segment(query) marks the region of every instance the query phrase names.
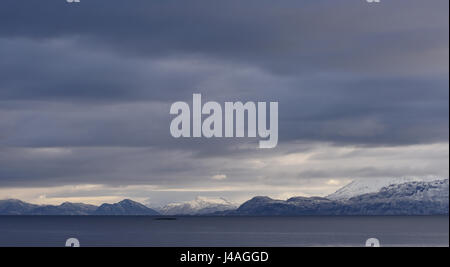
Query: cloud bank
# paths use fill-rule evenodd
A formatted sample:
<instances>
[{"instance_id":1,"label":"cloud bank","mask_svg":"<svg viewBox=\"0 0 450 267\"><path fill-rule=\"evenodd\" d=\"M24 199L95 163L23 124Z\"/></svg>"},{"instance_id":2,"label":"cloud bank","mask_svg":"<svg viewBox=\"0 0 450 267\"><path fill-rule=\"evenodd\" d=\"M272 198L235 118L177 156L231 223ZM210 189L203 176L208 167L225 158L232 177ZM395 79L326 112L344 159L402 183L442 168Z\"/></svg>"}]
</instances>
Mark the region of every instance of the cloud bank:
<instances>
[{"instance_id":1,"label":"cloud bank","mask_svg":"<svg viewBox=\"0 0 450 267\"><path fill-rule=\"evenodd\" d=\"M181 191L192 190L190 194L172 193L167 198L189 197L199 194L235 198L244 195L239 188L254 188L244 194L268 194L271 187L276 194L289 194L287 187L296 188L292 194L324 194L336 188L340 181L363 177L440 175L448 176L449 105L448 74L448 1L390 1L374 7L364 1L350 0L340 4L329 1L190 1L86 1L75 7L63 1L39 1L5 0L0 3L0 188L3 196L13 189L49 191L66 186L100 185L105 192L91 192L90 197L110 196L111 192L104 188L147 186L149 191L125 190L123 194L138 198L153 195L161 202L165 199L149 189ZM279 147L269 152L254 150L257 140L177 140L170 137L170 104L176 101L192 101L192 93L200 93L210 101L279 101ZM358 156L347 156L347 149ZM86 193L80 190L78 198ZM35 200L36 193L28 196Z\"/></svg>"}]
</instances>

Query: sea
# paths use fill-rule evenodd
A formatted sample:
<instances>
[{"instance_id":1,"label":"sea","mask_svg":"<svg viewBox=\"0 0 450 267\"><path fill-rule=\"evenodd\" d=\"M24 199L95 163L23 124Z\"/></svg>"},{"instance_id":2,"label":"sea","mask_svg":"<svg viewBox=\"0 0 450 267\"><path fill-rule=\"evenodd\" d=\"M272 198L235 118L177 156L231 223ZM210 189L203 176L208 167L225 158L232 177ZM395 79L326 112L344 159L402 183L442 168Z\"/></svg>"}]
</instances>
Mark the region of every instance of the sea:
<instances>
[{"instance_id":1,"label":"sea","mask_svg":"<svg viewBox=\"0 0 450 267\"><path fill-rule=\"evenodd\" d=\"M424 247L422 246L449 247L449 216L320 216L284 217L195 217L111 216L0 216L0 246L64 247L68 239L75 238L81 247L115 246L152 247L325 247L333 246L354 247L364 247L368 239L375 238L381 246Z\"/></svg>"}]
</instances>

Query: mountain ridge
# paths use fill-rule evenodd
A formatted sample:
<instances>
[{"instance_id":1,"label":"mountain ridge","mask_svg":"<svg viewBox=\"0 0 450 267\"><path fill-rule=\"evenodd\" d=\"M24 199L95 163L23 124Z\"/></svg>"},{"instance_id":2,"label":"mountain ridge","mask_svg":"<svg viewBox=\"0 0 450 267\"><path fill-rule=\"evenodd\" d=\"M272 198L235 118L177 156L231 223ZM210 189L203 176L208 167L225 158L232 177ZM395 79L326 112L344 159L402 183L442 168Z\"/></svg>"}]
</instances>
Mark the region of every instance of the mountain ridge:
<instances>
[{"instance_id":1,"label":"mountain ridge","mask_svg":"<svg viewBox=\"0 0 450 267\"><path fill-rule=\"evenodd\" d=\"M336 200L325 197L292 197L286 200L279 200L264 196L256 196L236 207L224 199L212 201L214 205L219 205L219 210L204 198L199 198L190 202L170 204L171 212L165 210L159 212L140 203L128 199L112 204L104 204L97 206L80 203L65 202L58 206L48 205L37 205L28 203L15 199L0 200L0 215L113 215L118 216L145 215L149 216L164 215L191 215L202 216L206 215L225 216L229 215L240 216L290 216L313 215L449 215L449 179L443 179L432 181L414 181L390 185L383 187L377 192L365 193L342 200Z\"/></svg>"},{"instance_id":2,"label":"mountain ridge","mask_svg":"<svg viewBox=\"0 0 450 267\"><path fill-rule=\"evenodd\" d=\"M161 208L157 209L161 214L166 215L199 215L210 214L216 212L224 211L234 209L235 209L239 206L234 204L223 198L214 198L198 197L191 201L175 203L171 203Z\"/></svg>"},{"instance_id":3,"label":"mountain ridge","mask_svg":"<svg viewBox=\"0 0 450 267\"><path fill-rule=\"evenodd\" d=\"M400 184L395 184L382 188L379 192L363 194L346 200L335 200L319 197L296 197L285 200L278 200L267 197L255 197L242 204L237 210L224 213L221 215L275 216L324 215L449 215L449 179L426 182L412 182Z\"/></svg>"},{"instance_id":4,"label":"mountain ridge","mask_svg":"<svg viewBox=\"0 0 450 267\"><path fill-rule=\"evenodd\" d=\"M94 211L93 215L149 215L159 215L159 213L153 209L149 208L142 204L129 199L125 199L117 203L111 204L104 203L100 206Z\"/></svg>"},{"instance_id":5,"label":"mountain ridge","mask_svg":"<svg viewBox=\"0 0 450 267\"><path fill-rule=\"evenodd\" d=\"M0 200L0 215L52 215L56 216L61 215L73 216L92 215L106 215L110 216L117 215L159 215L158 212L139 203L128 199L125 199L117 203L111 204L105 203L99 206L92 205L81 203L77 203L65 202L59 205L39 205L27 203L17 199L8 199L4 200Z\"/></svg>"},{"instance_id":6,"label":"mountain ridge","mask_svg":"<svg viewBox=\"0 0 450 267\"><path fill-rule=\"evenodd\" d=\"M425 181L429 182L437 180L445 180L445 178L441 178L429 176L425 177L398 177L382 178L360 179L356 179L352 181L346 185L342 187L335 192L325 197L332 200L338 200L343 201L359 195L370 193L375 193L379 191L384 187L396 184L401 184L411 182L416 182Z\"/></svg>"}]
</instances>

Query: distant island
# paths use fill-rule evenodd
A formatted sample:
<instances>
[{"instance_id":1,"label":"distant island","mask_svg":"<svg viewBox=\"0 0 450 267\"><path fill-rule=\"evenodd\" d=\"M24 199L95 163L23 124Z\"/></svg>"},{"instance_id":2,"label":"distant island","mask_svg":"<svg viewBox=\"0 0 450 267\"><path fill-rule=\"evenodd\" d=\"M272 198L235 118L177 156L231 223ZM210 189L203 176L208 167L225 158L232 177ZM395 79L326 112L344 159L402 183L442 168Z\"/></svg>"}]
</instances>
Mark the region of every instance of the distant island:
<instances>
[{"instance_id":1,"label":"distant island","mask_svg":"<svg viewBox=\"0 0 450 267\"><path fill-rule=\"evenodd\" d=\"M64 203L58 206L50 205L37 205L24 202L16 199L0 200L0 215L33 215L106 216L153 216L176 215L207 216L299 216L332 215L340 216L349 215L449 215L449 179L431 181L406 181L400 180L381 183L377 181L365 184L352 183L340 189L335 193L326 197L295 197L285 200L278 200L263 196L254 197L237 207L226 201L209 201L205 199L198 199L193 202L170 204L162 208L156 209L148 207L140 203L127 199L114 204L104 204L97 206L80 203Z\"/></svg>"}]
</instances>

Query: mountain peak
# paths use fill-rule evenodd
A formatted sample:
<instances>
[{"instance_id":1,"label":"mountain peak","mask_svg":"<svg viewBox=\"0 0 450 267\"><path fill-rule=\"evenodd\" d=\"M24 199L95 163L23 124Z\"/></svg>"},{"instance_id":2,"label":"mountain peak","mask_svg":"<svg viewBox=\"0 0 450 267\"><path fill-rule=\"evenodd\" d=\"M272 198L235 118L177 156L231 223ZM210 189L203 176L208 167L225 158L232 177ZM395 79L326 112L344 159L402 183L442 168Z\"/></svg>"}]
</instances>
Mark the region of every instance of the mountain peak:
<instances>
[{"instance_id":1,"label":"mountain peak","mask_svg":"<svg viewBox=\"0 0 450 267\"><path fill-rule=\"evenodd\" d=\"M384 178L356 179L351 182L338 190L334 193L325 197L332 200L337 200L342 201L347 200L353 197L360 195L379 192L383 188L392 185L401 184L411 182L422 182L420 181L429 182L441 179L439 178L433 177L406 177L388 178Z\"/></svg>"},{"instance_id":2,"label":"mountain peak","mask_svg":"<svg viewBox=\"0 0 450 267\"><path fill-rule=\"evenodd\" d=\"M440 202L444 203L449 201L449 182L448 178L443 180L437 180L429 182L418 181L408 182L410 183L395 184L384 187L377 193L373 193L365 194L351 198L350 201L356 202L369 201L382 201L387 199L406 200L416 200L432 202Z\"/></svg>"},{"instance_id":3,"label":"mountain peak","mask_svg":"<svg viewBox=\"0 0 450 267\"><path fill-rule=\"evenodd\" d=\"M156 210L151 209L140 203L133 201L129 199L125 199L117 203L111 204L103 204L93 213L96 215L157 215L159 214Z\"/></svg>"},{"instance_id":4,"label":"mountain peak","mask_svg":"<svg viewBox=\"0 0 450 267\"><path fill-rule=\"evenodd\" d=\"M378 192L365 194L354 197L348 200L331 200L326 198L316 197L294 197L287 200L276 200L266 197L255 197L241 205L232 215L271 216L288 216L311 215L439 215L448 214L449 200L449 179L428 182L424 181L416 181L391 185L381 188Z\"/></svg>"},{"instance_id":5,"label":"mountain peak","mask_svg":"<svg viewBox=\"0 0 450 267\"><path fill-rule=\"evenodd\" d=\"M39 206L31 204L15 199L7 199L5 200L0 200L0 214L3 215L17 215L26 214Z\"/></svg>"},{"instance_id":6,"label":"mountain peak","mask_svg":"<svg viewBox=\"0 0 450 267\"><path fill-rule=\"evenodd\" d=\"M171 203L165 206L160 209L161 213L167 215L195 215L210 214L223 211L236 209L237 207L236 205L223 198L212 198L197 196L194 200L185 202Z\"/></svg>"},{"instance_id":7,"label":"mountain peak","mask_svg":"<svg viewBox=\"0 0 450 267\"><path fill-rule=\"evenodd\" d=\"M137 202L130 199L123 199L122 201L118 202L118 204L127 205L144 205Z\"/></svg>"},{"instance_id":8,"label":"mountain peak","mask_svg":"<svg viewBox=\"0 0 450 267\"><path fill-rule=\"evenodd\" d=\"M21 203L23 204L26 203L18 199L3 199L5 200L0 200L0 202L5 203Z\"/></svg>"}]
</instances>

